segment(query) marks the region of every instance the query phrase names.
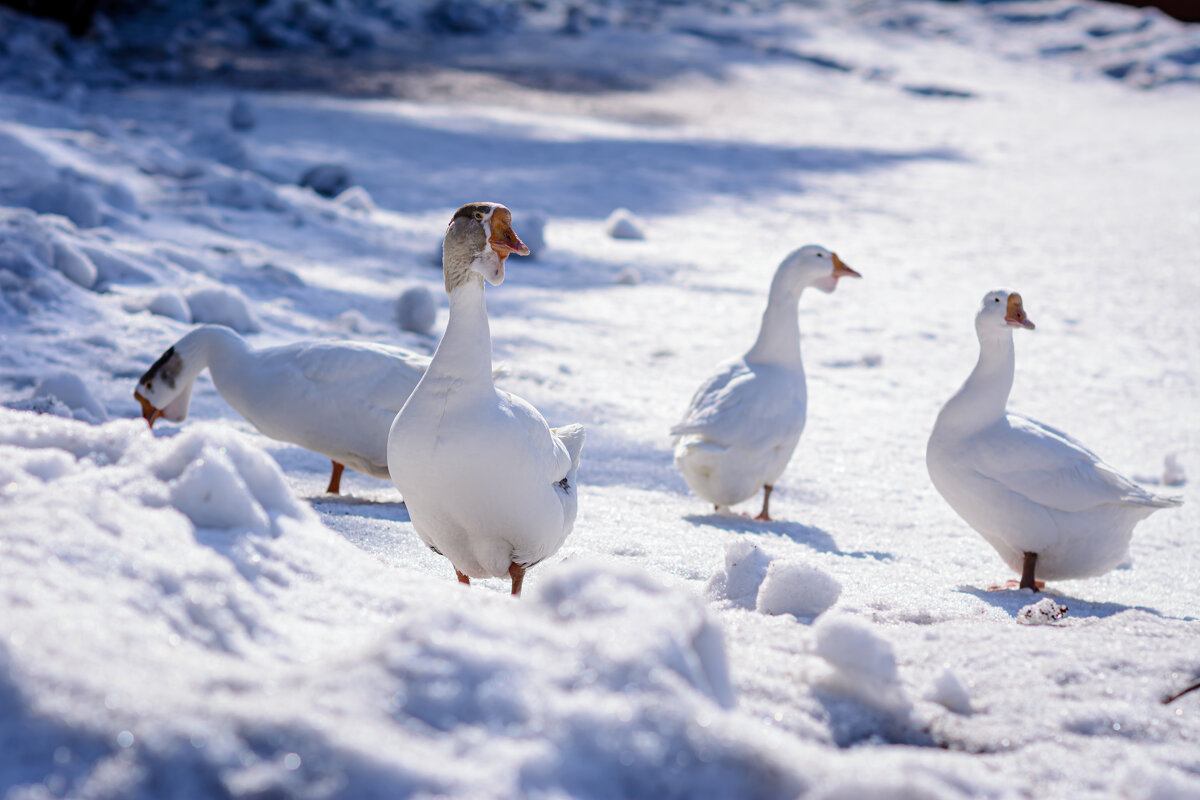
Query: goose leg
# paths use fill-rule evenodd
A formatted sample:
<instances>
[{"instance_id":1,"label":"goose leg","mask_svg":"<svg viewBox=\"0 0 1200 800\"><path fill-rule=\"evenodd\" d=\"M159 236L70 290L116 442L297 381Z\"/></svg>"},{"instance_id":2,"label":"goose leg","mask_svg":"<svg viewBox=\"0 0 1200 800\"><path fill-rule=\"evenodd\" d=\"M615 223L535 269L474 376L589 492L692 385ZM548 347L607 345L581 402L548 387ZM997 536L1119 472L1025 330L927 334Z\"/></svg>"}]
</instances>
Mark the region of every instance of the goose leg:
<instances>
[{"instance_id":1,"label":"goose leg","mask_svg":"<svg viewBox=\"0 0 1200 800\"><path fill-rule=\"evenodd\" d=\"M521 566L514 562L510 563L509 572L512 582L512 596L519 597L521 593L521 589L526 568Z\"/></svg>"},{"instance_id":2,"label":"goose leg","mask_svg":"<svg viewBox=\"0 0 1200 800\"><path fill-rule=\"evenodd\" d=\"M1039 583L1035 579L1035 569L1037 558L1037 553L1029 552L1025 552L1021 579L1018 587L1022 589L1028 588L1036 592L1040 589Z\"/></svg>"},{"instance_id":3,"label":"goose leg","mask_svg":"<svg viewBox=\"0 0 1200 800\"><path fill-rule=\"evenodd\" d=\"M773 489L773 485L764 485L764 499L761 513L753 519L761 521L771 521L768 511L769 499Z\"/></svg>"},{"instance_id":4,"label":"goose leg","mask_svg":"<svg viewBox=\"0 0 1200 800\"><path fill-rule=\"evenodd\" d=\"M328 486L325 492L336 495L340 493L340 480L344 469L344 465L338 462L331 460L332 466L332 471L330 481Z\"/></svg>"},{"instance_id":5,"label":"goose leg","mask_svg":"<svg viewBox=\"0 0 1200 800\"><path fill-rule=\"evenodd\" d=\"M470 581L469 577L463 573L455 569L456 575L459 582L463 584L469 585Z\"/></svg>"}]
</instances>

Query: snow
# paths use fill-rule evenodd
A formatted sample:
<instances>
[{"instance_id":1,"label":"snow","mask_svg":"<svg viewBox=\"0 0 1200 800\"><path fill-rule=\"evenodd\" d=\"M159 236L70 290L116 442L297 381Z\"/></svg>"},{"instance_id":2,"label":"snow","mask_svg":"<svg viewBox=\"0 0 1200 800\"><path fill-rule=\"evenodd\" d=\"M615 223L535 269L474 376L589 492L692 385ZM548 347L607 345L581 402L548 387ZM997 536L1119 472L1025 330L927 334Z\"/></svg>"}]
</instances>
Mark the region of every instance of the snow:
<instances>
[{"instance_id":1,"label":"snow","mask_svg":"<svg viewBox=\"0 0 1200 800\"><path fill-rule=\"evenodd\" d=\"M437 301L429 287L419 284L407 288L401 292L396 301L395 311L397 323L402 330L423 334L429 334L436 323L437 313Z\"/></svg>"},{"instance_id":2,"label":"snow","mask_svg":"<svg viewBox=\"0 0 1200 800\"><path fill-rule=\"evenodd\" d=\"M155 4L159 17L101 19L97 35L75 42L59 26L0 9L0 753L0 793L10 797L239 796L371 797L1118 798L1173 800L1200 796L1200 694L1160 701L1200 678L1194 469L1200 454L1200 277L1197 29L1147 11L1082 0L1000 3L875 2L339 3L194 4ZM347 471L341 497L325 495L329 460L261 434L200 377L186 423L147 426L131 393L138 377L195 323L231 324L257 346L348 337L432 353L446 316L420 334L396 324L402 291L443 302L442 274L428 262L455 207L484 198L510 206L517 234L533 240L540 218L552 243L533 260L514 257L487 299L500 387L529 399L553 425L586 425L577 525L559 555L531 570L516 602L500 580L458 585L447 562L420 544L392 484ZM996 284L1019 290L1037 330L1019 338L1012 408L1068 431L1126 474L1153 476L1185 499L1135 528L1131 564L1090 580L1050 582L1043 593L987 588L1014 576L929 485L923 450L936 412L969 373L978 350L971 323L979 295ZM821 241L865 276L854 289L799 306L810 413L799 448L772 495L773 523L710 513L673 468L668 430L699 380L722 358L751 344L778 259L809 241ZM315 164L340 165L354 180L328 198L295 183ZM615 208L635 209L646 238L612 239L605 222ZM253 127L230 129L236 102L253 109ZM502 36L472 35L479 21L505 26Z\"/></svg>"},{"instance_id":3,"label":"snow","mask_svg":"<svg viewBox=\"0 0 1200 800\"><path fill-rule=\"evenodd\" d=\"M618 208L613 211L605 222L605 231L614 239L640 240L645 238L645 224L628 209L624 208Z\"/></svg>"}]
</instances>

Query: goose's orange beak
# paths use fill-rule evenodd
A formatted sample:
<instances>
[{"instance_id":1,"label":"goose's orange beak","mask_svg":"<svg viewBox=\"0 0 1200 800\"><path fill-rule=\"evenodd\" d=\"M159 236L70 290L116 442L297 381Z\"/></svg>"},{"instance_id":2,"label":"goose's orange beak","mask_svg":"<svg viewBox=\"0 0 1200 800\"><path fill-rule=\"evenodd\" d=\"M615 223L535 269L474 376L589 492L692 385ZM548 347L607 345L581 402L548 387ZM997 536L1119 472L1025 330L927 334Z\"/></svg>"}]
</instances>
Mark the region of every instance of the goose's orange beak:
<instances>
[{"instance_id":1,"label":"goose's orange beak","mask_svg":"<svg viewBox=\"0 0 1200 800\"><path fill-rule=\"evenodd\" d=\"M147 422L151 429L155 421L164 414L163 412L152 405L138 392L135 390L134 395L135 399L139 401L142 411L142 416Z\"/></svg>"},{"instance_id":2,"label":"goose's orange beak","mask_svg":"<svg viewBox=\"0 0 1200 800\"><path fill-rule=\"evenodd\" d=\"M1015 327L1020 327L1028 329L1035 329L1035 324L1027 317L1023 308L1022 297L1016 292L1010 294L1008 299L1005 319L1008 325Z\"/></svg>"},{"instance_id":3,"label":"goose's orange beak","mask_svg":"<svg viewBox=\"0 0 1200 800\"><path fill-rule=\"evenodd\" d=\"M834 267L832 275L836 278L847 277L862 278L861 274L844 263L840 259L835 252L832 256Z\"/></svg>"},{"instance_id":4,"label":"goose's orange beak","mask_svg":"<svg viewBox=\"0 0 1200 800\"><path fill-rule=\"evenodd\" d=\"M515 253L526 257L530 253L529 249L520 239L513 230L511 226L511 212L502 208L494 212L491 222L491 236L489 244L503 262L509 255Z\"/></svg>"}]
</instances>

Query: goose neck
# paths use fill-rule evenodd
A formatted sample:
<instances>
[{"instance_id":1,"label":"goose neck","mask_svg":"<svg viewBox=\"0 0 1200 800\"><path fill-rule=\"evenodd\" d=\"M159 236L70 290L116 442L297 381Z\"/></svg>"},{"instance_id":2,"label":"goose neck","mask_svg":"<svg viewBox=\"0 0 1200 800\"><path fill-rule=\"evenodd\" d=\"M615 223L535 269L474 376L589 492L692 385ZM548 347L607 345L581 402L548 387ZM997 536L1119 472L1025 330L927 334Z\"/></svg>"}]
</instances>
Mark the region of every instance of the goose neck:
<instances>
[{"instance_id":1,"label":"goose neck","mask_svg":"<svg viewBox=\"0 0 1200 800\"><path fill-rule=\"evenodd\" d=\"M980 352L976 366L964 384L945 406L939 420L964 428L979 429L1000 419L1005 415L1007 402L1012 388L1015 370L1015 354L1011 331L1006 331L1000 334L980 336Z\"/></svg>"},{"instance_id":2,"label":"goose neck","mask_svg":"<svg viewBox=\"0 0 1200 800\"><path fill-rule=\"evenodd\" d=\"M461 378L473 378L492 386L492 350L483 279L476 273L449 291L449 316L444 334L434 356L429 370L452 373Z\"/></svg>"},{"instance_id":3,"label":"goose neck","mask_svg":"<svg viewBox=\"0 0 1200 800\"><path fill-rule=\"evenodd\" d=\"M798 304L802 290L773 285L766 309L763 314L759 333L755 343L746 355L747 360L758 362L769 362L793 364L800 362L800 337L798 315Z\"/></svg>"}]
</instances>

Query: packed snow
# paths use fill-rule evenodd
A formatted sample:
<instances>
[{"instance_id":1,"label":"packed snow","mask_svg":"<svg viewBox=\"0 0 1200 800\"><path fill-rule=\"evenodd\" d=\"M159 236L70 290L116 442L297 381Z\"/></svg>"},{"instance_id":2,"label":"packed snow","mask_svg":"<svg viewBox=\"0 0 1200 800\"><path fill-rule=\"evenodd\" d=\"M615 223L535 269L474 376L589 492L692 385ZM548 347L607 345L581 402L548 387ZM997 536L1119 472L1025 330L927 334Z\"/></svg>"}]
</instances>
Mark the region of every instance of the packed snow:
<instances>
[{"instance_id":1,"label":"packed snow","mask_svg":"<svg viewBox=\"0 0 1200 800\"><path fill-rule=\"evenodd\" d=\"M1161 702L1200 678L1198 499L1189 475L1200 457L1200 272L1199 26L1093 0L809 2L276 2L259 4L160 4L141 16L100 18L89 38L73 41L60 25L0 10L0 791L5 797L696 797L949 800L964 798L1200 798L1200 692ZM340 496L325 495L329 459L262 434L200 377L185 422L146 425L132 391L140 375L194 324L229 325L258 348L304 340L361 340L432 354L446 321L439 241L455 207L478 199L505 203L536 258L514 258L487 298L500 386L531 401L552 425L585 424L577 524L559 554L530 570L518 601L500 579L459 586L447 561L421 544L392 483L346 471ZM1038 328L1019 337L1011 407L1074 434L1122 472L1185 500L1135 528L1131 562L1095 579L1050 582L1043 593L994 587L1015 576L931 487L924 449L936 412L969 374L979 349L971 322L981 294L1000 285L1019 291ZM673 467L670 430L702 377L753 340L779 258L809 242L835 250L864 280L799 308L809 397L807 430L771 498L772 523L710 512ZM642 235L616 236L614 216Z\"/></svg>"}]
</instances>

